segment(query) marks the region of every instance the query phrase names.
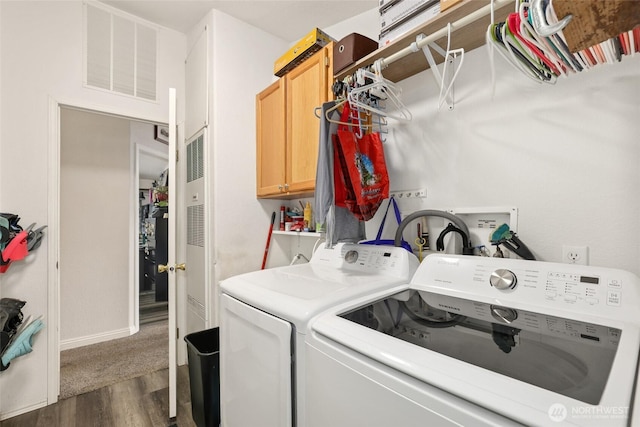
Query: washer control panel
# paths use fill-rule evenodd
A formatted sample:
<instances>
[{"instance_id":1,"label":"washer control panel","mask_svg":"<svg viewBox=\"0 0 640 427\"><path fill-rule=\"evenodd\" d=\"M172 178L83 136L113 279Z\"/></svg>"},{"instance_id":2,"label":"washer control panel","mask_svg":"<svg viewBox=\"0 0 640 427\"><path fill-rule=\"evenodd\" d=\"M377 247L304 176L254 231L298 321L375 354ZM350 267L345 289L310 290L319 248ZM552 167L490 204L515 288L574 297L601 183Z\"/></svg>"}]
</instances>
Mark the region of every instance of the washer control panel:
<instances>
[{"instance_id":1,"label":"washer control panel","mask_svg":"<svg viewBox=\"0 0 640 427\"><path fill-rule=\"evenodd\" d=\"M616 278L610 278L594 272L588 274L563 270L544 271L544 269L508 270L510 269L499 268L490 272L487 281L494 288L503 292L516 291L520 275L522 279L522 288L535 289L538 296L543 295L545 300L572 304L582 304L586 306L592 306L603 304L614 307L620 306L622 301L622 279ZM479 266L477 274L483 275L485 268Z\"/></svg>"},{"instance_id":2,"label":"washer control panel","mask_svg":"<svg viewBox=\"0 0 640 427\"><path fill-rule=\"evenodd\" d=\"M461 296L468 295L469 300L481 295L490 300L494 300L500 305L516 306L520 303L569 309L591 314L604 313L635 312L640 304L640 280L636 275L623 270L600 267L523 260L437 254L428 256L421 264L412 280L412 286L423 289L430 288L435 292ZM508 318L503 312L495 314Z\"/></svg>"},{"instance_id":3,"label":"washer control panel","mask_svg":"<svg viewBox=\"0 0 640 427\"><path fill-rule=\"evenodd\" d=\"M506 269L497 269L491 273L489 280L491 285L496 288L502 290L514 289L517 284L517 278L514 273Z\"/></svg>"}]
</instances>

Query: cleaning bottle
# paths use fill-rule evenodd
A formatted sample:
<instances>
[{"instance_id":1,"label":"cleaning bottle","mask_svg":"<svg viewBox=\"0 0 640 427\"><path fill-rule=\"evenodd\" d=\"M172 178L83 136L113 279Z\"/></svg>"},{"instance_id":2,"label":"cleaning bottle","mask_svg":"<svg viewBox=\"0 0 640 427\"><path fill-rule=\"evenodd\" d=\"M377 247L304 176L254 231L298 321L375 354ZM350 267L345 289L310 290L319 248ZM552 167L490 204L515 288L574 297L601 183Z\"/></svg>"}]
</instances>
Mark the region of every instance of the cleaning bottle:
<instances>
[{"instance_id":1,"label":"cleaning bottle","mask_svg":"<svg viewBox=\"0 0 640 427\"><path fill-rule=\"evenodd\" d=\"M304 209L304 231L309 231L312 226L312 209L309 201L308 203L308 200Z\"/></svg>"},{"instance_id":2,"label":"cleaning bottle","mask_svg":"<svg viewBox=\"0 0 640 427\"><path fill-rule=\"evenodd\" d=\"M280 209L280 221L279 230L281 231L285 231L285 207L283 204Z\"/></svg>"}]
</instances>

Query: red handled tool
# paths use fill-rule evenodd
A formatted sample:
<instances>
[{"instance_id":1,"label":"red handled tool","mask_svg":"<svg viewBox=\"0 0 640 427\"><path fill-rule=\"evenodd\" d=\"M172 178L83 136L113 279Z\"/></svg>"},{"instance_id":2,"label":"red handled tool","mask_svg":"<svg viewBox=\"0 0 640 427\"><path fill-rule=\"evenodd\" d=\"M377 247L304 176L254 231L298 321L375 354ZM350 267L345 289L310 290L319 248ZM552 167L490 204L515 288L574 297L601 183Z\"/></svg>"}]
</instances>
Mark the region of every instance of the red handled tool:
<instances>
[{"instance_id":1,"label":"red handled tool","mask_svg":"<svg viewBox=\"0 0 640 427\"><path fill-rule=\"evenodd\" d=\"M277 213L273 212L271 217L271 221L269 229L268 234L266 245L261 268L263 270L265 267L269 250L272 233L275 220L276 214Z\"/></svg>"}]
</instances>

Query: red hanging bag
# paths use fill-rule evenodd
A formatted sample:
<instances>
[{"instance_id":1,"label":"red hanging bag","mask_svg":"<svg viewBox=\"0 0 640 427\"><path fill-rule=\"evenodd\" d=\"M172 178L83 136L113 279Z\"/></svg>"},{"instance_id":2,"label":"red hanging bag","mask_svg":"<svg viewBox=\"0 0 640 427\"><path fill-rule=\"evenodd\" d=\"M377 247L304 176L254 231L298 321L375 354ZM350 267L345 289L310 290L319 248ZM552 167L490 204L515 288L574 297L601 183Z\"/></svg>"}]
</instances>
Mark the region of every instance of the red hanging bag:
<instances>
[{"instance_id":1,"label":"red hanging bag","mask_svg":"<svg viewBox=\"0 0 640 427\"><path fill-rule=\"evenodd\" d=\"M360 137L348 125L341 125L333 138L334 144L334 166L335 198L336 205L344 207L354 214L358 219L366 221L372 218L381 204L389 195L389 180L384 153L383 146L378 133L368 133ZM341 121L357 124L351 117L351 109L347 101L343 110Z\"/></svg>"}]
</instances>

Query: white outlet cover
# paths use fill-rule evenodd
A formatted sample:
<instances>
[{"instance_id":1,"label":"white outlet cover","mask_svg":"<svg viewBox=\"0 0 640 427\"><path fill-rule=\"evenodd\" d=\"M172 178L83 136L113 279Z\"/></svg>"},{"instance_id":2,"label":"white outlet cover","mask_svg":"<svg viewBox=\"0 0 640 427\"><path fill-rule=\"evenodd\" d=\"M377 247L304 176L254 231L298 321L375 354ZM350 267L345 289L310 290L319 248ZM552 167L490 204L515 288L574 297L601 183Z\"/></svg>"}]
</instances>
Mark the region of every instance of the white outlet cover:
<instances>
[{"instance_id":1,"label":"white outlet cover","mask_svg":"<svg viewBox=\"0 0 640 427\"><path fill-rule=\"evenodd\" d=\"M588 265L588 246L567 245L563 245L562 250L562 262L567 263L579 265Z\"/></svg>"}]
</instances>

